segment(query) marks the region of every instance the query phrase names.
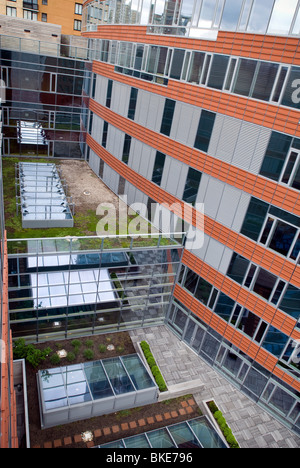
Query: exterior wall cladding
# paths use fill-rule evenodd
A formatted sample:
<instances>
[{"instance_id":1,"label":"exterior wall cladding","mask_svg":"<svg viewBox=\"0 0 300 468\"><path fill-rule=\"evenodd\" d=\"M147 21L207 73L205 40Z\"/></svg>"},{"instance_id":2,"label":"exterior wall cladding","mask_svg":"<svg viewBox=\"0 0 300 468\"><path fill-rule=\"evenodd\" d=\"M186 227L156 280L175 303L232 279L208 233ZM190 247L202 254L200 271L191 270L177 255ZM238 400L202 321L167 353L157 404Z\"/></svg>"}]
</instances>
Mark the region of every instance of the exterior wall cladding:
<instances>
[{"instance_id":1,"label":"exterior wall cladding","mask_svg":"<svg viewBox=\"0 0 300 468\"><path fill-rule=\"evenodd\" d=\"M120 185L130 204L136 201L181 206L192 205L192 215L188 223L197 229L197 203L204 203L204 242L202 248L186 248L166 322L185 343L250 397L275 415L293 430L300 434L299 400L300 280L299 254L300 246L300 110L300 51L299 46L300 2L278 0L265 2L234 0L185 0L95 1L85 1L83 13L83 35L89 38L94 54L90 105L90 125L87 137L89 165L116 194ZM176 226L178 214L170 208Z\"/></svg>"}]
</instances>

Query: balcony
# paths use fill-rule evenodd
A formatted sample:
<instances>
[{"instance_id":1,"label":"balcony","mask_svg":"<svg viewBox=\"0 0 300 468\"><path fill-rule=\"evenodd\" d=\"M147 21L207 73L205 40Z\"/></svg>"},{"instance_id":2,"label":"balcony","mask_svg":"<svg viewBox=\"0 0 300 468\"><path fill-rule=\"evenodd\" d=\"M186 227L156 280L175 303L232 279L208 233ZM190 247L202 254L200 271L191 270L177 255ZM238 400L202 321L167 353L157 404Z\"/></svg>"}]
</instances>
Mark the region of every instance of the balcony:
<instances>
[{"instance_id":1,"label":"balcony","mask_svg":"<svg viewBox=\"0 0 300 468\"><path fill-rule=\"evenodd\" d=\"M39 9L38 3L37 0L32 1L28 0L27 1L23 1L23 9L38 11Z\"/></svg>"}]
</instances>

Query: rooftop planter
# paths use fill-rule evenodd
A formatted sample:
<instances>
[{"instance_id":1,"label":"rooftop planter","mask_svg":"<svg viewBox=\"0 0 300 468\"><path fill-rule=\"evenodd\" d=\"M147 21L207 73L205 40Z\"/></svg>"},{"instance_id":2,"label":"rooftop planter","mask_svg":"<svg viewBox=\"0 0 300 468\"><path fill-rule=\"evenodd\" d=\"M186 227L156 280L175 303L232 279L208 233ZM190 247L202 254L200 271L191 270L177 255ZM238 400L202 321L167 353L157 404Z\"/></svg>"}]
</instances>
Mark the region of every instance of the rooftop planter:
<instances>
[{"instance_id":1,"label":"rooftop planter","mask_svg":"<svg viewBox=\"0 0 300 468\"><path fill-rule=\"evenodd\" d=\"M219 409L214 400L206 400L204 403L206 408L207 408L209 413L213 416L214 420L218 426L224 437L227 443L230 448L240 448L240 447L225 419L222 413Z\"/></svg>"},{"instance_id":2,"label":"rooftop planter","mask_svg":"<svg viewBox=\"0 0 300 468\"><path fill-rule=\"evenodd\" d=\"M139 345L142 351L144 359L147 363L158 387L160 392L166 392L168 389L160 370L150 349L150 345L145 341L141 341Z\"/></svg>"}]
</instances>

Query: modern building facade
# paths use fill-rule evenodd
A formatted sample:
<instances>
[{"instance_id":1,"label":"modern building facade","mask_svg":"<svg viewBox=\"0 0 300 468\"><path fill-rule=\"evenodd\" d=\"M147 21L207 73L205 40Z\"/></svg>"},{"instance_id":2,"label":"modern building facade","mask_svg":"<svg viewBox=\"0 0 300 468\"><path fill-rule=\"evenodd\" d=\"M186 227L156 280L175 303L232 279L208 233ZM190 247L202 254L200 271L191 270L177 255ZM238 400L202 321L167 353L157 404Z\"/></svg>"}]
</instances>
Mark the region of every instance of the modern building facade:
<instances>
[{"instance_id":1,"label":"modern building facade","mask_svg":"<svg viewBox=\"0 0 300 468\"><path fill-rule=\"evenodd\" d=\"M300 186L300 53L299 44L300 22L300 1L269 0L265 3L254 0L151 0L113 1L87 0L83 7L83 35L90 40L93 61L87 139L87 158L92 169L116 193L127 196L128 203L140 202L146 209L145 213L152 222L166 232L165 218L177 229L184 222L188 233L203 231L200 222L204 221L203 243L186 246L166 319L167 324L188 346L251 398L299 434L300 428L299 408L300 278L299 262L300 234L299 190ZM204 204L204 220L200 215Z\"/></svg>"},{"instance_id":2,"label":"modern building facade","mask_svg":"<svg viewBox=\"0 0 300 468\"><path fill-rule=\"evenodd\" d=\"M62 26L62 33L69 35L76 35L80 36L81 32L82 16L82 8L83 0L64 0L62 3L57 0L29 0L25 1L21 0L0 0L0 14L16 18L21 18L46 23L50 23Z\"/></svg>"}]
</instances>

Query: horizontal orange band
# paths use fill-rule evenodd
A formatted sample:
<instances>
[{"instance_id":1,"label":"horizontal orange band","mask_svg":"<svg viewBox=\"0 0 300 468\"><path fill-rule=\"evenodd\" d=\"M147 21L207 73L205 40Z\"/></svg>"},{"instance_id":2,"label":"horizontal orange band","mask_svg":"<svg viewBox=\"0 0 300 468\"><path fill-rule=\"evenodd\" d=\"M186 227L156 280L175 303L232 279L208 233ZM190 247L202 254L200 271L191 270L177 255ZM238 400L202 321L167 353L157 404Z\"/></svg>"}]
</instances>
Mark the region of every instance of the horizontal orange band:
<instances>
[{"instance_id":1,"label":"horizontal orange band","mask_svg":"<svg viewBox=\"0 0 300 468\"><path fill-rule=\"evenodd\" d=\"M294 272L298 267L286 259L258 245L253 241L240 234L233 231L207 216L204 216L204 232L209 236L215 239L239 254L245 257L288 282L292 282L295 286L299 288L300 283L294 284L293 281L298 278L294 276ZM87 143L90 147L98 156L120 175L137 188L160 204L166 203L170 205L175 204L178 208L178 213L175 208L171 208L175 215L182 217L182 212L185 212L185 219L188 223L201 230L202 230L201 220L198 219L197 212L192 206L183 202L167 192L136 172L121 161L116 158L98 143L87 133Z\"/></svg>"},{"instance_id":2,"label":"horizontal orange band","mask_svg":"<svg viewBox=\"0 0 300 468\"><path fill-rule=\"evenodd\" d=\"M83 32L82 35L87 37L121 41L136 42L146 44L152 44L177 48L223 54L269 61L291 64L300 65L300 57L299 42L298 38L270 36L270 35L229 32L223 31L218 31L218 36L216 41L187 38L180 36L173 36L153 34L147 34L147 26L131 25L121 25L98 25L97 31L87 32Z\"/></svg>"}]
</instances>

